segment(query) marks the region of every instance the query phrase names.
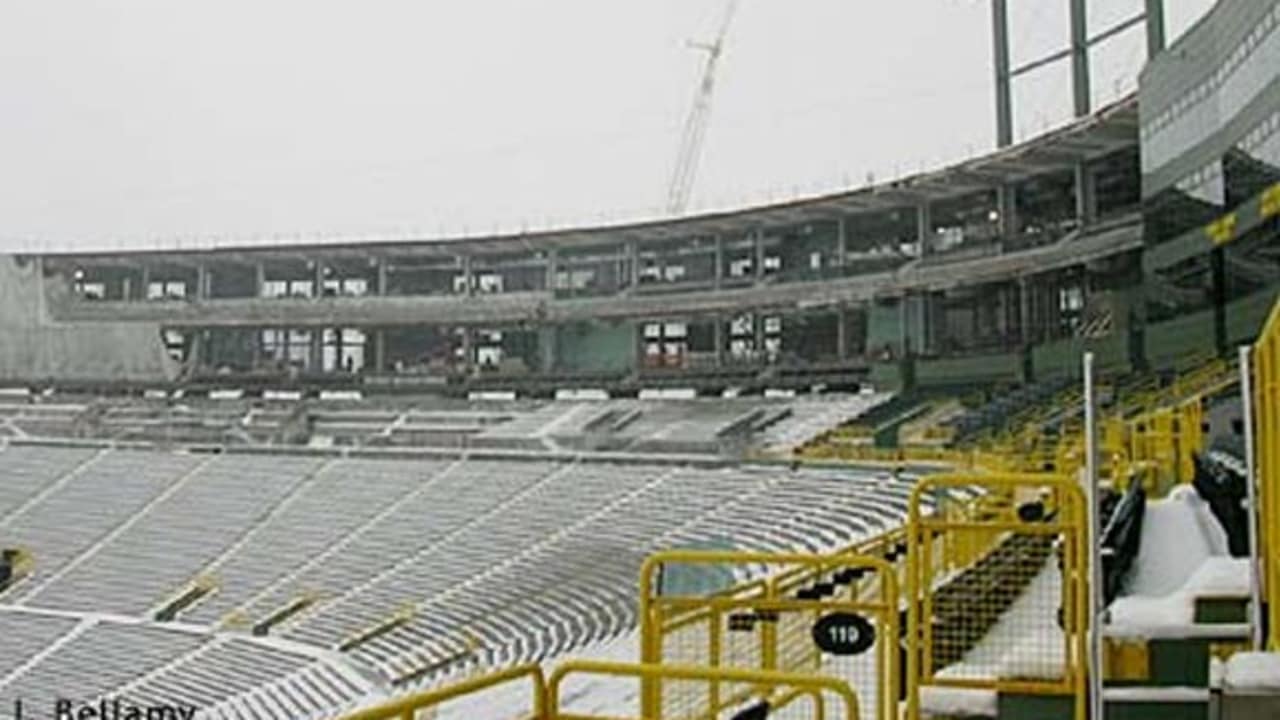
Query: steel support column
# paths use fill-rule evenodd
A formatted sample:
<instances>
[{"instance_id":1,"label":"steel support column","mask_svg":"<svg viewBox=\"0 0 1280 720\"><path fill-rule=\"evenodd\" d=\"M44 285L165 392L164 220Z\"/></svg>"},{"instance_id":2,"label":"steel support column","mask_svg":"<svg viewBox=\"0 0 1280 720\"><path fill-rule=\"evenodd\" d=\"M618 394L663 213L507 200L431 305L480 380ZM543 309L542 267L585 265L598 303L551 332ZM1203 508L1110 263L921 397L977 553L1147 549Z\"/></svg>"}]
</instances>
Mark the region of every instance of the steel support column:
<instances>
[{"instance_id":1,"label":"steel support column","mask_svg":"<svg viewBox=\"0 0 1280 720\"><path fill-rule=\"evenodd\" d=\"M259 298L265 297L266 273L265 264L261 262L256 262L254 268L255 276L254 297Z\"/></svg>"},{"instance_id":2,"label":"steel support column","mask_svg":"<svg viewBox=\"0 0 1280 720\"><path fill-rule=\"evenodd\" d=\"M374 329L373 336L374 343L373 352L373 369L377 372L384 372L387 370L386 347L386 331L382 328Z\"/></svg>"},{"instance_id":3,"label":"steel support column","mask_svg":"<svg viewBox=\"0 0 1280 720\"><path fill-rule=\"evenodd\" d=\"M207 266L202 263L196 267L196 286L195 291L196 299L201 301L209 299L210 275Z\"/></svg>"},{"instance_id":4,"label":"steel support column","mask_svg":"<svg viewBox=\"0 0 1280 720\"><path fill-rule=\"evenodd\" d=\"M460 262L464 285L464 294L470 296L474 294L473 263L471 255L465 255L460 257Z\"/></svg>"},{"instance_id":5,"label":"steel support column","mask_svg":"<svg viewBox=\"0 0 1280 720\"><path fill-rule=\"evenodd\" d=\"M1087 20L1087 0L1070 0L1069 16L1071 41L1070 45L1072 72L1073 100L1074 113L1076 117L1085 117L1091 113L1091 93L1089 47Z\"/></svg>"},{"instance_id":6,"label":"steel support column","mask_svg":"<svg viewBox=\"0 0 1280 720\"><path fill-rule=\"evenodd\" d=\"M836 334L837 352L837 360L841 362L847 361L849 353L848 350L848 312L846 307L842 305L837 308L836 315L837 330Z\"/></svg>"},{"instance_id":7,"label":"steel support column","mask_svg":"<svg viewBox=\"0 0 1280 720\"><path fill-rule=\"evenodd\" d=\"M1020 231L1017 204L1017 187L1008 183L997 187L997 206L999 231L1003 239L1007 241L1016 239Z\"/></svg>"},{"instance_id":8,"label":"steel support column","mask_svg":"<svg viewBox=\"0 0 1280 720\"><path fill-rule=\"evenodd\" d=\"M848 224L845 216L841 215L837 220L836 234L833 261L835 266L842 269L846 263L847 253L847 238Z\"/></svg>"},{"instance_id":9,"label":"steel support column","mask_svg":"<svg viewBox=\"0 0 1280 720\"><path fill-rule=\"evenodd\" d=\"M1164 10L1164 0L1145 0L1147 43L1148 59L1153 59L1166 48L1166 36Z\"/></svg>"},{"instance_id":10,"label":"steel support column","mask_svg":"<svg viewBox=\"0 0 1280 720\"><path fill-rule=\"evenodd\" d=\"M1210 254L1212 281L1212 294L1215 349L1219 356L1225 358L1229 356L1228 337L1226 318L1227 286L1225 247L1219 246L1213 249Z\"/></svg>"},{"instance_id":11,"label":"steel support column","mask_svg":"<svg viewBox=\"0 0 1280 720\"><path fill-rule=\"evenodd\" d=\"M388 266L387 262L384 258L377 261L375 291L378 296L384 296L388 294L389 285L388 276Z\"/></svg>"},{"instance_id":12,"label":"steel support column","mask_svg":"<svg viewBox=\"0 0 1280 720\"><path fill-rule=\"evenodd\" d=\"M1096 176L1086 163L1081 162L1074 167L1074 185L1076 205L1076 216L1081 225L1087 225L1093 223L1097 217Z\"/></svg>"},{"instance_id":13,"label":"steel support column","mask_svg":"<svg viewBox=\"0 0 1280 720\"><path fill-rule=\"evenodd\" d=\"M309 330L310 333L308 370L314 373L323 372L323 340L324 328L318 327L314 327Z\"/></svg>"},{"instance_id":14,"label":"steel support column","mask_svg":"<svg viewBox=\"0 0 1280 720\"><path fill-rule=\"evenodd\" d=\"M557 291L557 282L559 271L559 251L553 248L546 252L545 266L544 287L545 291L552 293Z\"/></svg>"},{"instance_id":15,"label":"steel support column","mask_svg":"<svg viewBox=\"0 0 1280 720\"><path fill-rule=\"evenodd\" d=\"M1024 345L1030 345L1034 340L1032 330L1032 301L1030 289L1030 278L1021 276L1018 280L1019 304L1019 319L1020 339Z\"/></svg>"},{"instance_id":16,"label":"steel support column","mask_svg":"<svg viewBox=\"0 0 1280 720\"><path fill-rule=\"evenodd\" d=\"M764 276L765 252L763 231L757 230L753 233L754 257L753 268L755 272L755 277L757 282L761 281Z\"/></svg>"},{"instance_id":17,"label":"steel support column","mask_svg":"<svg viewBox=\"0 0 1280 720\"><path fill-rule=\"evenodd\" d=\"M1012 94L1011 61L1008 26L1008 15L1007 0L992 0L994 63L996 103L995 107L996 125L996 146L1002 148L1013 144L1012 112Z\"/></svg>"},{"instance_id":18,"label":"steel support column","mask_svg":"<svg viewBox=\"0 0 1280 720\"><path fill-rule=\"evenodd\" d=\"M726 319L719 315L715 315L712 320L713 329L714 361L716 368L723 367L726 355L725 328Z\"/></svg>"},{"instance_id":19,"label":"steel support column","mask_svg":"<svg viewBox=\"0 0 1280 720\"><path fill-rule=\"evenodd\" d=\"M373 332L373 368L375 372L384 372L388 369L386 354L386 328L375 328ZM388 279L388 264L385 258L379 258L376 265L375 294L380 297L387 295L389 286Z\"/></svg>"},{"instance_id":20,"label":"steel support column","mask_svg":"<svg viewBox=\"0 0 1280 720\"><path fill-rule=\"evenodd\" d=\"M714 288L718 290L722 287L724 275L724 236L717 234L714 239L713 264L713 282Z\"/></svg>"},{"instance_id":21,"label":"steel support column","mask_svg":"<svg viewBox=\"0 0 1280 720\"><path fill-rule=\"evenodd\" d=\"M627 242L627 251L630 281L629 286L633 292L638 289L640 276L640 264L638 242L634 240Z\"/></svg>"},{"instance_id":22,"label":"steel support column","mask_svg":"<svg viewBox=\"0 0 1280 720\"><path fill-rule=\"evenodd\" d=\"M925 257L931 254L930 245L933 238L933 227L931 211L931 205L925 200L917 204L916 211L917 239L920 257Z\"/></svg>"},{"instance_id":23,"label":"steel support column","mask_svg":"<svg viewBox=\"0 0 1280 720\"><path fill-rule=\"evenodd\" d=\"M539 329L538 337L541 363L541 371L544 373L554 372L557 364L556 329L552 326L544 326Z\"/></svg>"}]
</instances>

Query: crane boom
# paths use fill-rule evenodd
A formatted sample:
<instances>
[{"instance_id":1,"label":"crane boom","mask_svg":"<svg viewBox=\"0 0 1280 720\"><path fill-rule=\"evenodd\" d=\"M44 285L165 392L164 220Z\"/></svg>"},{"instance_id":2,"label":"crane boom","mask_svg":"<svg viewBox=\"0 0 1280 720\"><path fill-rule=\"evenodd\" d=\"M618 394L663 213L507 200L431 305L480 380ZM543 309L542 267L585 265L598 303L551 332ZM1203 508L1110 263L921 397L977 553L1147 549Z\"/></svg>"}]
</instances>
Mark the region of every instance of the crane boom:
<instances>
[{"instance_id":1,"label":"crane boom","mask_svg":"<svg viewBox=\"0 0 1280 720\"><path fill-rule=\"evenodd\" d=\"M667 212L673 215L684 214L690 199L709 120L715 85L715 78L730 27L737 10L739 0L730 0L718 34L713 43L690 43L690 46L706 54L702 75L696 90L692 107L684 127L675 167L668 191Z\"/></svg>"}]
</instances>

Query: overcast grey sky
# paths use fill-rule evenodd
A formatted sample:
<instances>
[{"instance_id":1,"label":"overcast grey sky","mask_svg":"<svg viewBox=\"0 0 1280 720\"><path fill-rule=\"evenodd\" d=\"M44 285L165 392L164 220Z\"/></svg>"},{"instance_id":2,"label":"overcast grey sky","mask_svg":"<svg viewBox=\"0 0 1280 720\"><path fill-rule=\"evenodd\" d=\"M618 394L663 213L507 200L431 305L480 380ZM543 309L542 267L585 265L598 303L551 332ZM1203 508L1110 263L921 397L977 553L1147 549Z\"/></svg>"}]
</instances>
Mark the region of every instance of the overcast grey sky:
<instances>
[{"instance_id":1,"label":"overcast grey sky","mask_svg":"<svg viewBox=\"0 0 1280 720\"><path fill-rule=\"evenodd\" d=\"M262 243L276 236L453 235L642 218L659 214L702 60L684 41L713 35L727 0L5 0L0 3L0 248L171 244L199 237ZM872 173L880 179L943 164L993 147L988 0L743 0L725 56L692 209L726 208L859 185ZM1068 119L1068 67L1063 63L1028 76L1016 85L1018 136L1039 133ZM1011 0L1015 63L1060 47L1066 36L1066 0ZM1097 102L1132 91L1145 46L1138 28L1095 53ZM1143 0L1090 0L1094 30L1138 12ZM1181 32L1210 5L1209 0L1167 0L1171 38Z\"/></svg>"}]
</instances>

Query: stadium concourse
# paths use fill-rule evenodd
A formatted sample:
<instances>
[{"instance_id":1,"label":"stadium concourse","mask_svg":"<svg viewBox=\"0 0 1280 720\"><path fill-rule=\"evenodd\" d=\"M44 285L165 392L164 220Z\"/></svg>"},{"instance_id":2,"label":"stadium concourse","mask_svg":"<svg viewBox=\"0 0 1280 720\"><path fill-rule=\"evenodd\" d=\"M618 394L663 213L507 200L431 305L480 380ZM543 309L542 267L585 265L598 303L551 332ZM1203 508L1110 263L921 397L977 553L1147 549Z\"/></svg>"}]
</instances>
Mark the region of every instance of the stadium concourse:
<instances>
[{"instance_id":1,"label":"stadium concourse","mask_svg":"<svg viewBox=\"0 0 1280 720\"><path fill-rule=\"evenodd\" d=\"M251 441L219 446L165 443L164 430L142 423L148 403L94 410L96 402L9 396L0 406L14 436L0 446L0 538L29 557L29 570L0 592L0 706L50 707L71 688L89 705L108 697L140 706L187 702L208 718L323 718L465 671L545 659L634 636L638 569L647 554L665 548L703 548L821 552L897 527L903 517L913 474L845 468L795 468L783 463L750 463L726 454L807 442L832 423L854 419L887 398L873 394L770 400L477 403L426 401L420 408L355 401L322 409L311 443L284 447ZM50 437L49 432L95 427L113 438L120 426L76 420L114 414L131 417L130 441ZM361 437L385 438L402 429L419 445L334 444L333 431L348 439L353 424ZM182 411L220 428L230 413L211 401ZM607 433L582 431L602 418L613 423ZM717 444L727 427L734 442Z\"/></svg>"}]
</instances>

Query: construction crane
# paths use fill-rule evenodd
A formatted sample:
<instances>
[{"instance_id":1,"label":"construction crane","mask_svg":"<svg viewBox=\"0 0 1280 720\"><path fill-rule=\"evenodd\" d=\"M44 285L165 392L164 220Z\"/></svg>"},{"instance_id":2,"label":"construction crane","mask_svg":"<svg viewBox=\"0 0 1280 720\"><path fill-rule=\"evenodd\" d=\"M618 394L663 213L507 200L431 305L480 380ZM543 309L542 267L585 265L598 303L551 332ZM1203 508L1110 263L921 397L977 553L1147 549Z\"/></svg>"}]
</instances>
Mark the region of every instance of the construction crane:
<instances>
[{"instance_id":1,"label":"construction crane","mask_svg":"<svg viewBox=\"0 0 1280 720\"><path fill-rule=\"evenodd\" d=\"M686 209L691 195L709 119L715 84L715 78L729 29L738 7L739 0L729 0L725 15L718 34L712 43L690 42L689 46L706 54L702 76L696 92L692 108L685 124L674 171L668 191L667 210L670 215L682 215Z\"/></svg>"}]
</instances>

